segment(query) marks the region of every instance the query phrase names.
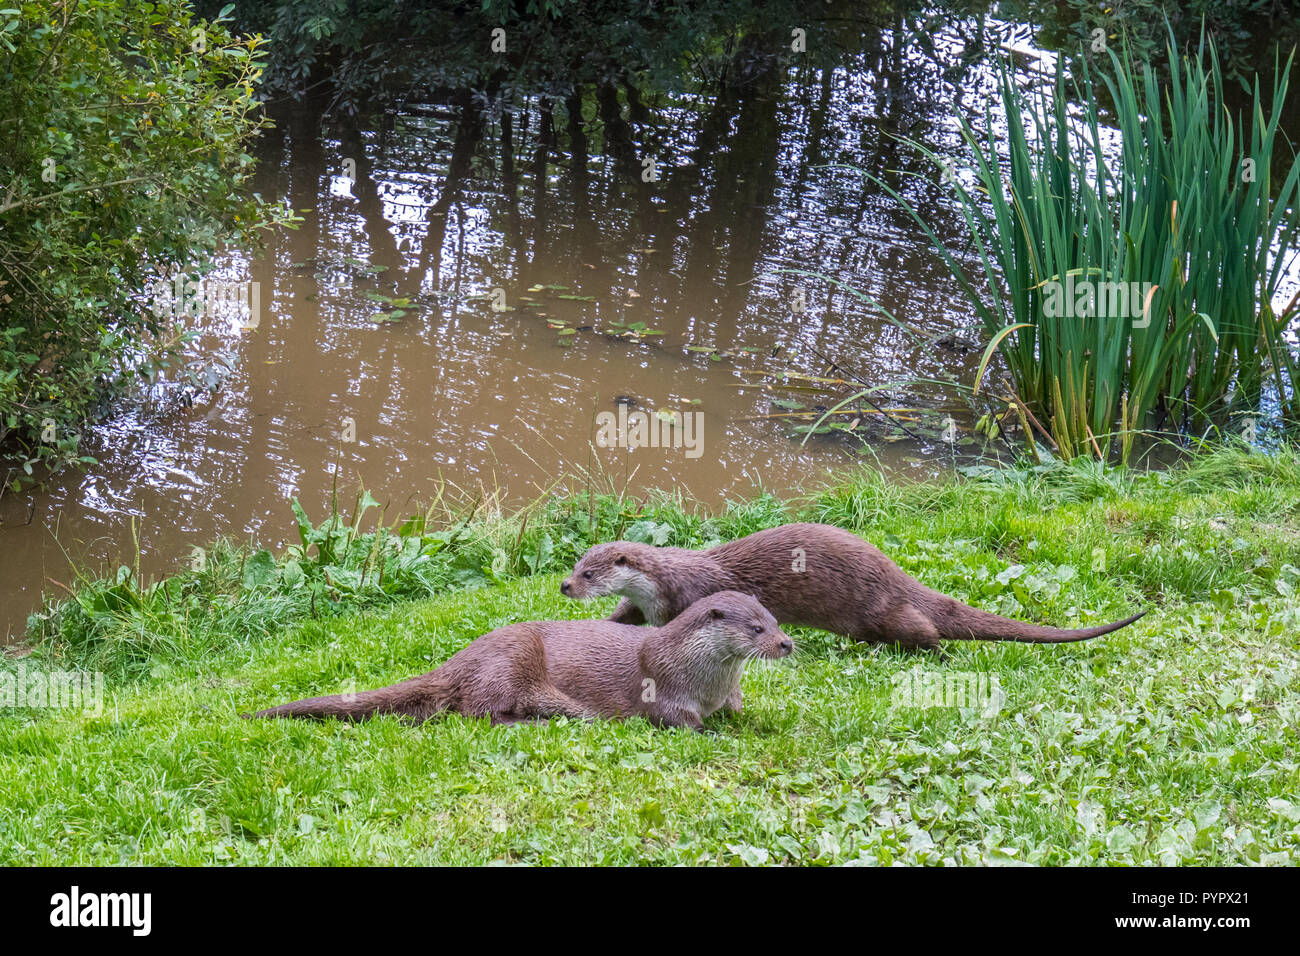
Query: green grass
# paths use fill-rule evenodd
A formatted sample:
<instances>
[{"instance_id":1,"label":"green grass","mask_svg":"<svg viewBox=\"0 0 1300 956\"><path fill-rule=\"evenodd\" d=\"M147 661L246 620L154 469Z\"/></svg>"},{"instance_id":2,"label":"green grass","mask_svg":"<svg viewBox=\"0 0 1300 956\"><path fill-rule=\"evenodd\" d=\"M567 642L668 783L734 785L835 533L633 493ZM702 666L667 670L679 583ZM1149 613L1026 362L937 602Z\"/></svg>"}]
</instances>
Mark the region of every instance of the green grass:
<instances>
[{"instance_id":1,"label":"green grass","mask_svg":"<svg viewBox=\"0 0 1300 956\"><path fill-rule=\"evenodd\" d=\"M1143 622L1096 641L1055 647L951 642L946 662L858 646L822 632L795 629L796 655L746 670L744 714L711 718L708 734L654 729L642 722L495 727L455 715L417 728L386 718L362 725L242 721L237 714L298 697L382 685L429 669L482 632L521 619L589 616L609 610L562 599L553 570L417 600L399 600L229 635L192 655L181 642L150 638L149 665L110 668L103 714L0 710L0 863L589 863L1287 863L1300 856L1297 720L1300 715L1300 461L1287 451L1270 457L1228 451L1161 474L1140 475L1082 464L904 486L866 472L796 505L790 513L856 528L924 582L987 609L1039 622L1085 625L1149 607ZM995 675L1006 697L1001 712L892 706L895 679L915 667L933 675ZM782 519L769 498L711 517L655 505L654 525L675 544ZM103 642L130 645L139 622L127 613L90 643L70 645L48 632L27 665L72 667L105 660ZM511 533L526 543L556 529L536 518Z\"/></svg>"}]
</instances>

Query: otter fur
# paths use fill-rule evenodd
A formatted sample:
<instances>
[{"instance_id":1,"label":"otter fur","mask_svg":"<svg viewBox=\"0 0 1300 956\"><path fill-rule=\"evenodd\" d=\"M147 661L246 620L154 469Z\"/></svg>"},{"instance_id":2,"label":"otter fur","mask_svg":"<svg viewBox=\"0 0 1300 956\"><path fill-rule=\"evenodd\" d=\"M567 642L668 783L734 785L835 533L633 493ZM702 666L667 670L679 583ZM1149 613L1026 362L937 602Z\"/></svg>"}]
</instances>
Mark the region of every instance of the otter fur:
<instances>
[{"instance_id":1,"label":"otter fur","mask_svg":"<svg viewBox=\"0 0 1300 956\"><path fill-rule=\"evenodd\" d=\"M793 645L772 616L754 597L728 590L703 596L664 626L645 628L594 619L517 623L480 636L433 671L390 686L358 694L317 697L288 703L258 712L253 717L336 718L359 721L386 713L424 721L445 710L490 719L495 723L545 719L559 715L582 719L644 717L656 725L701 728L703 719L730 702L738 709L740 675L748 659L786 657Z\"/></svg>"},{"instance_id":2,"label":"otter fur","mask_svg":"<svg viewBox=\"0 0 1300 956\"><path fill-rule=\"evenodd\" d=\"M896 644L908 649L940 650L940 640L999 640L1050 644L1086 640L1117 630L1141 618L1141 614L1101 626L1069 630L1032 625L970 607L913 579L874 546L842 528L814 523L795 523L768 529L700 552L624 541L596 545L585 554L561 585L561 593L579 600L614 594L625 597L609 621L661 625L707 594L731 589L755 595L780 623L811 626L865 642Z\"/></svg>"}]
</instances>

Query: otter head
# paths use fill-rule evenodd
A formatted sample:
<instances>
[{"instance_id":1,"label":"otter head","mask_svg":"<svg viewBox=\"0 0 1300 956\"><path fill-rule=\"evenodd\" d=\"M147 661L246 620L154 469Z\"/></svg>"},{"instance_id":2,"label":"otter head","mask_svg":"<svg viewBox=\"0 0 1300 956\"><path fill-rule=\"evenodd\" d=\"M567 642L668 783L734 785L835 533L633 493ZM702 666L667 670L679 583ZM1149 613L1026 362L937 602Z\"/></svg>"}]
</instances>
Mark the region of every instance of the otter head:
<instances>
[{"instance_id":1,"label":"otter head","mask_svg":"<svg viewBox=\"0 0 1300 956\"><path fill-rule=\"evenodd\" d=\"M694 602L682 614L679 619L685 621L693 633L706 636L710 643L727 656L739 658L779 658L789 655L793 649L792 641L780 628L772 614L753 596L734 591L720 591Z\"/></svg>"},{"instance_id":2,"label":"otter head","mask_svg":"<svg viewBox=\"0 0 1300 956\"><path fill-rule=\"evenodd\" d=\"M565 595L578 600L583 600L615 594L627 597L645 612L659 602L658 586L649 572L655 549L651 546L635 542L617 541L592 547L578 562L572 574L561 583L560 590Z\"/></svg>"}]
</instances>

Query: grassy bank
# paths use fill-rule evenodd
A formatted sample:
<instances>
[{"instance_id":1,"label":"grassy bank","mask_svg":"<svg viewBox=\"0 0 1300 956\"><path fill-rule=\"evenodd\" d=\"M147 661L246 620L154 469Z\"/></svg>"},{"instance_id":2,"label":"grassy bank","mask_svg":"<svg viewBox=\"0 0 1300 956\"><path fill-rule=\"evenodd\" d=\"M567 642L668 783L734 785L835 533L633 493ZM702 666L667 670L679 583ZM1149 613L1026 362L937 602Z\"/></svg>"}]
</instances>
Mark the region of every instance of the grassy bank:
<instances>
[{"instance_id":1,"label":"grassy bank","mask_svg":"<svg viewBox=\"0 0 1300 956\"><path fill-rule=\"evenodd\" d=\"M541 504L526 517L478 514L440 532L417 526L391 536L325 527L328 561L312 543L275 559L224 549L170 586L103 581L37 618L28 668L102 669L108 686L102 713L0 709L0 863L692 862L983 862L1288 863L1300 850L1296 721L1300 713L1300 460L1222 452L1166 474L1108 473L1089 463L900 486L868 472L786 508L763 498L709 517L667 500L638 505L606 498ZM629 533L694 546L782 521L789 515L837 523L862 533L924 582L986 609L1042 623L1080 626L1152 608L1140 624L1094 642L1054 647L953 643L945 663L795 629L796 656L747 670L745 713L711 718L709 734L655 730L641 722L497 727L455 716L414 729L387 718L360 726L241 722L238 713L300 696L380 685L427 670L484 631L518 619L587 616L609 609L563 600L557 573L594 538ZM897 704L898 678L916 668L931 682L1001 688L1002 710Z\"/></svg>"}]
</instances>

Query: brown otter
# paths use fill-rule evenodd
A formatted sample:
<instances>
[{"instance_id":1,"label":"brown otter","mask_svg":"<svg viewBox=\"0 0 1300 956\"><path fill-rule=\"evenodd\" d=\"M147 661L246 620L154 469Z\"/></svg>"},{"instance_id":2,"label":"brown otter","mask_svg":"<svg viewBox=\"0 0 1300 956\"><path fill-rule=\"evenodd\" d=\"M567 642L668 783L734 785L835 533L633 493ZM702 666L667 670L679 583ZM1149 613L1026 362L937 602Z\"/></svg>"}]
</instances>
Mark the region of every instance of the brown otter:
<instances>
[{"instance_id":1,"label":"brown otter","mask_svg":"<svg viewBox=\"0 0 1300 956\"><path fill-rule=\"evenodd\" d=\"M578 600L618 593L625 597L609 621L660 625L703 596L724 589L753 593L781 624L802 624L872 643L894 643L910 649L940 650L940 639L968 639L1055 643L1086 640L1121 628L1141 618L1140 614L1103 626L1067 630L1031 625L970 607L918 583L871 544L842 529L822 524L798 523L767 529L701 552L622 541L597 545L585 554L561 585L561 592Z\"/></svg>"},{"instance_id":2,"label":"brown otter","mask_svg":"<svg viewBox=\"0 0 1300 956\"><path fill-rule=\"evenodd\" d=\"M753 597L728 590L704 596L663 627L642 628L599 620L530 622L510 625L481 636L429 673L386 687L358 694L310 698L259 711L254 717L336 718L362 720L385 713L425 720L444 710L491 718L497 724L562 715L579 718L643 716L658 725L702 728L702 719L737 698L739 676L749 658L779 658L791 653L792 644L769 612Z\"/></svg>"}]
</instances>

